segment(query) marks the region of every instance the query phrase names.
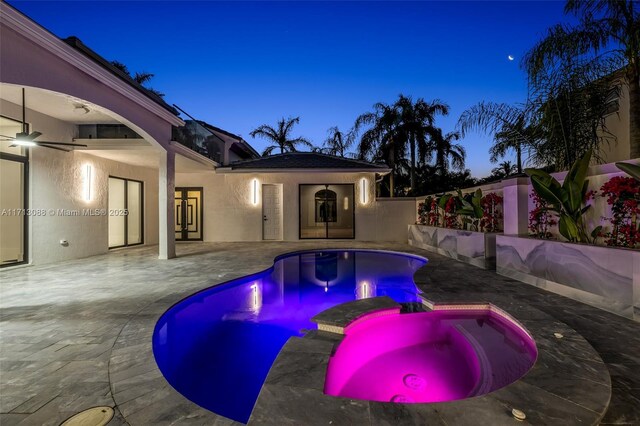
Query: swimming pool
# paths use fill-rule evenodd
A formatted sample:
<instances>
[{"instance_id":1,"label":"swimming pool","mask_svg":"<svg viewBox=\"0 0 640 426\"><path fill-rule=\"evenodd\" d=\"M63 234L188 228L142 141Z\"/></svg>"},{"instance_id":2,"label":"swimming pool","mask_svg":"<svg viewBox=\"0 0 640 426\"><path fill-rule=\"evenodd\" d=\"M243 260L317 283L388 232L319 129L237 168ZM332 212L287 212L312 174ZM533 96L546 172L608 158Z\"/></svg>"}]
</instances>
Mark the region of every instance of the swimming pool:
<instances>
[{"instance_id":1,"label":"swimming pool","mask_svg":"<svg viewBox=\"0 0 640 426\"><path fill-rule=\"evenodd\" d=\"M322 250L322 251L294 253L277 258L272 268L260 273L240 278L196 293L173 306L157 322L153 337L153 349L157 364L168 381L176 390L195 403L216 413L241 422L247 422L266 376L281 348L291 336L302 336L306 330L316 328L309 318L324 310L344 302L376 296L388 296L400 303L417 302L419 292L412 279L414 272L426 263L426 259L406 254L366 250Z\"/></svg>"}]
</instances>

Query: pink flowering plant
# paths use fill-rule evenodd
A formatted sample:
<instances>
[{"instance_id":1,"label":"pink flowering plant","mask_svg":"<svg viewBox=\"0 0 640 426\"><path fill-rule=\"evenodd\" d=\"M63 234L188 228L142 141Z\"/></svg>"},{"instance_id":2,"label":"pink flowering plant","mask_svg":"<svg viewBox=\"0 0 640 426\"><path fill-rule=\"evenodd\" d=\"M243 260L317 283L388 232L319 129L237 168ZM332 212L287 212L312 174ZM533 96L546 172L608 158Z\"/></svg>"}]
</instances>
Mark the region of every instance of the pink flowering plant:
<instances>
[{"instance_id":1,"label":"pink flowering plant","mask_svg":"<svg viewBox=\"0 0 640 426\"><path fill-rule=\"evenodd\" d=\"M612 227L611 231L604 234L606 244L610 246L616 246L630 248L637 248L640 244L640 230L638 222L638 216L640 213L640 182L632 177L619 177L612 178L600 187L601 195L607 199L607 204L610 205L612 217L605 218L610 222Z\"/></svg>"}]
</instances>

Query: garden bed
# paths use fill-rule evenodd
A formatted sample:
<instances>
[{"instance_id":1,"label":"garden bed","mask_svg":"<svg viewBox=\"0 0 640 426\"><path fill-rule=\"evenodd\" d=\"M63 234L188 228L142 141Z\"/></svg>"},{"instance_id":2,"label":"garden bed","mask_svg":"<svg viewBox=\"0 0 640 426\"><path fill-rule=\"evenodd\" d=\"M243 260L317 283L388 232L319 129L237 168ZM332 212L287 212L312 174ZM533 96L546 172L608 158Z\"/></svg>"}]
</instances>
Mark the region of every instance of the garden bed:
<instances>
[{"instance_id":1,"label":"garden bed","mask_svg":"<svg viewBox=\"0 0 640 426\"><path fill-rule=\"evenodd\" d=\"M640 251L627 249L536 239L525 237L498 235L496 247L496 270L500 274L591 305L617 314L640 322Z\"/></svg>"},{"instance_id":2,"label":"garden bed","mask_svg":"<svg viewBox=\"0 0 640 426\"><path fill-rule=\"evenodd\" d=\"M496 265L496 237L498 234L462 230L414 224L409 226L408 231L408 241L409 245L441 254L472 265L485 269L495 269Z\"/></svg>"}]
</instances>

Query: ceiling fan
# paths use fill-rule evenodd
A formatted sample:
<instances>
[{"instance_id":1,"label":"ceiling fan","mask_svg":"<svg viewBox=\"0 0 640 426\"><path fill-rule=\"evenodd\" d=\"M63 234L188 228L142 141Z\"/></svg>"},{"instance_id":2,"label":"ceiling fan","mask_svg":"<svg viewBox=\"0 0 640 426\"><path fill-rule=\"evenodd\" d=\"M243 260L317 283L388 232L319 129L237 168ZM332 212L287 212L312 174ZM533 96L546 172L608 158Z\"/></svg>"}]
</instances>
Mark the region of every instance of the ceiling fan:
<instances>
[{"instance_id":1,"label":"ceiling fan","mask_svg":"<svg viewBox=\"0 0 640 426\"><path fill-rule=\"evenodd\" d=\"M74 147L87 147L87 145L61 142L37 141L36 139L43 133L36 131L27 134L27 126L25 116L26 111L25 96L25 89L22 87L22 131L18 133L13 137L4 135L0 135L0 140L11 142L11 147L20 146L30 147L39 146L66 152L68 152Z\"/></svg>"}]
</instances>

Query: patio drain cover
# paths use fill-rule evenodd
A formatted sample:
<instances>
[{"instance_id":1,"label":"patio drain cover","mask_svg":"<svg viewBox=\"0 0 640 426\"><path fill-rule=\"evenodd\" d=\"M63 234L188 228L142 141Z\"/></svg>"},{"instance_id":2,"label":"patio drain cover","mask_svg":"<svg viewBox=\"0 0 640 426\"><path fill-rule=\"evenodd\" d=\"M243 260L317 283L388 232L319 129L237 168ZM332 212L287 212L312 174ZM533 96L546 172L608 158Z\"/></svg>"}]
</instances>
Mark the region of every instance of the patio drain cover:
<instances>
[{"instance_id":1,"label":"patio drain cover","mask_svg":"<svg viewBox=\"0 0 640 426\"><path fill-rule=\"evenodd\" d=\"M111 407L105 406L101 407L94 407L76 414L62 423L61 426L104 426L114 417L114 411Z\"/></svg>"}]
</instances>

